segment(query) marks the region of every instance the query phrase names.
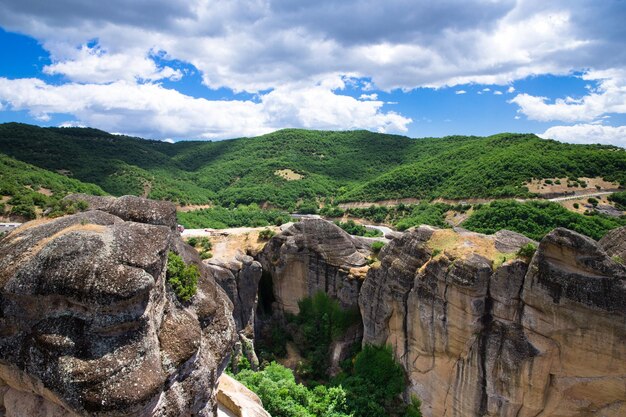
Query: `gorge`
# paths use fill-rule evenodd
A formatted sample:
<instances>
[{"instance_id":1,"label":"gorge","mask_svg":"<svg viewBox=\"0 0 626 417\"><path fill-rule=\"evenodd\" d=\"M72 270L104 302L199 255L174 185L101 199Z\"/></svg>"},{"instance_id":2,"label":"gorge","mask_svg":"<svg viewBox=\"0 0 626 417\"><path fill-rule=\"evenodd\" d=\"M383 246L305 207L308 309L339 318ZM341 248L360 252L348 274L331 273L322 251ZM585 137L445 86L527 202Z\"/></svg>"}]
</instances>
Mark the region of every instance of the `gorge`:
<instances>
[{"instance_id":1,"label":"gorge","mask_svg":"<svg viewBox=\"0 0 626 417\"><path fill-rule=\"evenodd\" d=\"M333 224L320 219L306 219L285 227L256 253L241 253L230 260L203 260L177 233L174 205L135 197L92 197L83 195L70 197L88 202L88 211L55 219L29 222L0 240L0 411L8 417L22 416L25 409L33 416L216 415L220 396L216 382L233 352L255 363L254 341L266 323L298 312L298 301L322 291L344 308L359 309L359 328L333 344L331 365L347 357L344 341L356 339L361 344L388 345L407 374L405 400L414 395L422 399L422 414L428 417L538 416L549 417L618 417L626 414L626 267L618 261L626 254L626 228L615 229L598 242L566 229L556 229L538 242L506 230L489 236L460 229L438 229L426 226L388 234L378 256L371 252L372 239L351 236ZM200 274L197 292L188 303L179 301L166 280L168 251L179 254L187 265L196 265ZM537 246L534 254L517 255L529 243ZM246 415L232 403L230 412Z\"/></svg>"}]
</instances>

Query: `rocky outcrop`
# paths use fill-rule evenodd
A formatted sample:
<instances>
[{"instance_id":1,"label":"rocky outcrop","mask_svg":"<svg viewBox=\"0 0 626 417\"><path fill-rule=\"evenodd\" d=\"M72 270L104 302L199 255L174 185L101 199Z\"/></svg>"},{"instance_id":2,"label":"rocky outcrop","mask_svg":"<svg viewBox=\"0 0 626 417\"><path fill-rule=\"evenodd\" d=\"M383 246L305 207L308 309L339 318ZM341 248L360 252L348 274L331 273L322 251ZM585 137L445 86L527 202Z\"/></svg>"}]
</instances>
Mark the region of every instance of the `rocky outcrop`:
<instances>
[{"instance_id":1,"label":"rocky outcrop","mask_svg":"<svg viewBox=\"0 0 626 417\"><path fill-rule=\"evenodd\" d=\"M338 300L344 308L358 306L358 295L362 279L367 269L366 254L370 253L367 246L354 239L339 227L327 221L319 219L306 219L293 225L270 240L258 257L266 273L271 277L272 293L278 309L282 312L297 313L299 300L321 291Z\"/></svg>"},{"instance_id":2,"label":"rocky outcrop","mask_svg":"<svg viewBox=\"0 0 626 417\"><path fill-rule=\"evenodd\" d=\"M259 362L254 347L254 327L258 296L258 288L262 273L261 264L250 256L239 253L231 261L213 260L206 265L212 272L217 282L224 290L233 304L233 314L239 339L233 347L232 364L233 370L237 372L239 362L242 357L246 358L254 370L258 369Z\"/></svg>"},{"instance_id":3,"label":"rocky outcrop","mask_svg":"<svg viewBox=\"0 0 626 417\"><path fill-rule=\"evenodd\" d=\"M264 409L261 401L257 395L242 384L227 374L223 373L219 379L219 386L217 395L218 403L218 417L271 417L269 413Z\"/></svg>"},{"instance_id":4,"label":"rocky outcrop","mask_svg":"<svg viewBox=\"0 0 626 417\"><path fill-rule=\"evenodd\" d=\"M619 228L610 231L598 242L607 254L619 262L626 263L626 226Z\"/></svg>"},{"instance_id":5,"label":"rocky outcrop","mask_svg":"<svg viewBox=\"0 0 626 417\"><path fill-rule=\"evenodd\" d=\"M626 413L626 269L607 255L595 241L564 229L557 229L543 239L533 259L516 259L513 253L529 239L509 232L486 236L459 230L454 232L423 227L392 240L380 253L381 266L370 270L363 285L359 300L364 326L364 343L391 344L396 356L406 369L410 383L408 395L415 394L423 400L422 410L425 416L482 417L486 416L617 417Z\"/></svg>"},{"instance_id":6,"label":"rocky outcrop","mask_svg":"<svg viewBox=\"0 0 626 417\"><path fill-rule=\"evenodd\" d=\"M176 230L175 208L172 204L131 197L118 199L78 196L90 204L89 211L48 221L38 221L27 223L0 241L0 407L7 416L175 416L186 415L213 416L216 411L216 385L235 338L235 327L231 314L232 305L196 252L182 241ZM168 250L180 254L186 263L197 265L201 273L197 292L188 303L180 303L165 279Z\"/></svg>"}]
</instances>

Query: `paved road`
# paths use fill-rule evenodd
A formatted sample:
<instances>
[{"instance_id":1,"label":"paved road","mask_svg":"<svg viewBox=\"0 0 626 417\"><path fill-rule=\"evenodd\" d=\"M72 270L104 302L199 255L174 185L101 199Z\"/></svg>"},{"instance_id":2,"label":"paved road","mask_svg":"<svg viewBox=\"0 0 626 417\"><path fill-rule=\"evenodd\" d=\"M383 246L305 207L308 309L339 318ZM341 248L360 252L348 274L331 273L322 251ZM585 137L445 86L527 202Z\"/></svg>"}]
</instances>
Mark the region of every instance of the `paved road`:
<instances>
[{"instance_id":1,"label":"paved road","mask_svg":"<svg viewBox=\"0 0 626 417\"><path fill-rule=\"evenodd\" d=\"M571 195L562 197L552 198L547 201L552 201L554 202L570 200L585 198L594 197L605 195L609 195L614 193L613 191L610 191L606 192L599 192L587 194L575 195Z\"/></svg>"}]
</instances>

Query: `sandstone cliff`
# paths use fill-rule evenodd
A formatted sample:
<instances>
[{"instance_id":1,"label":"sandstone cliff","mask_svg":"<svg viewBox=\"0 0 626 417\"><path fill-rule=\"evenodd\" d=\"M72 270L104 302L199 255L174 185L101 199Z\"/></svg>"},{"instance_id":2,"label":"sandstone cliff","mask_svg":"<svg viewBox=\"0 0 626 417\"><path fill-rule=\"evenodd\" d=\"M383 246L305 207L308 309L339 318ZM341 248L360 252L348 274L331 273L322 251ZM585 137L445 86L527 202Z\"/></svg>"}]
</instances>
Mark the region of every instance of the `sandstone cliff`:
<instances>
[{"instance_id":1,"label":"sandstone cliff","mask_svg":"<svg viewBox=\"0 0 626 417\"><path fill-rule=\"evenodd\" d=\"M532 260L517 259L512 254L528 240L509 231L487 236L461 231L438 230L422 227L393 240L380 254L381 265L368 273L358 298L364 325L364 343L389 344L407 371L410 383L409 391L423 399L423 414L428 417L530 416L557 417L614 417L626 415L626 268L609 257L595 241L564 229L557 229L544 238Z\"/></svg>"},{"instance_id":2,"label":"sandstone cliff","mask_svg":"<svg viewBox=\"0 0 626 417\"><path fill-rule=\"evenodd\" d=\"M8 416L175 416L188 415L213 416L216 411L216 385L235 337L235 326L231 315L232 305L193 249L182 242L176 230L175 208L172 204L131 197L117 199L78 196L89 203L92 210L48 221L38 221L27 223L0 241L0 409ZM187 303L181 304L165 280L167 254L169 250L179 253L186 263L197 264L201 273L197 294Z\"/></svg>"},{"instance_id":3,"label":"sandstone cliff","mask_svg":"<svg viewBox=\"0 0 626 417\"><path fill-rule=\"evenodd\" d=\"M298 301L321 291L340 301L342 307L355 307L358 303L358 295L362 277L367 269L366 255L370 253L367 246L330 222L319 219L306 219L293 225L272 239L258 256L264 270L271 278L273 296L280 311L292 313L298 313Z\"/></svg>"}]
</instances>

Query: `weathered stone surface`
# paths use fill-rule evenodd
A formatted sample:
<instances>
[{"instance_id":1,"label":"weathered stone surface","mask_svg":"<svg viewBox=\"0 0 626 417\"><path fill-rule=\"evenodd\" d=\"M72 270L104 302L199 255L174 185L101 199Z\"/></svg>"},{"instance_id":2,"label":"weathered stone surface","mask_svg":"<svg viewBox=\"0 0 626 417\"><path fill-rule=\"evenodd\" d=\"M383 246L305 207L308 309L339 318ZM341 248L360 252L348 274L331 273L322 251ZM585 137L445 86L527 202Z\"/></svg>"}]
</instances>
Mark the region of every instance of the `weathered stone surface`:
<instances>
[{"instance_id":1,"label":"weathered stone surface","mask_svg":"<svg viewBox=\"0 0 626 417\"><path fill-rule=\"evenodd\" d=\"M356 244L349 234L330 222L319 219L306 219L291 226L277 236L273 237L258 256L264 271L271 275L274 295L278 308L283 312L298 313L298 301L321 291L338 300L343 307L357 307L360 281L352 272L367 265L366 258L360 250L361 244Z\"/></svg>"},{"instance_id":2,"label":"weathered stone surface","mask_svg":"<svg viewBox=\"0 0 626 417\"><path fill-rule=\"evenodd\" d=\"M364 343L391 344L396 356L406 369L410 380L409 392L422 398L424 416L495 417L598 417L626 415L626 269L608 256L595 241L564 229L557 229L543 239L530 265L524 259L513 259L505 253L513 253L529 240L508 232L489 237L459 231L458 235L421 228L394 239L380 252L381 266L369 271L359 298L364 327Z\"/></svg>"},{"instance_id":3,"label":"weathered stone surface","mask_svg":"<svg viewBox=\"0 0 626 417\"><path fill-rule=\"evenodd\" d=\"M212 416L216 413L215 387L236 335L231 313L232 305L193 249L184 244L172 226L167 210L152 209L151 203L134 204L139 200L122 198L115 200L107 199L107 211L93 210L49 221L35 221L24 225L0 242L0 380L5 387L0 392L7 417L27 415L35 417L77 415L106 416L174 416L187 415ZM201 272L198 291L191 301L182 306L165 280L168 250L178 251L186 262L197 264ZM148 214L140 214L140 205L149 210ZM124 201L133 203L126 207Z\"/></svg>"},{"instance_id":4,"label":"weathered stone surface","mask_svg":"<svg viewBox=\"0 0 626 417\"><path fill-rule=\"evenodd\" d=\"M237 254L235 258L227 262L211 260L206 266L212 270L217 282L224 290L233 304L234 305L233 316L237 325L237 331L242 330L254 324L254 314L256 309L257 299L258 287L262 274L262 268L260 263L256 261L250 256L242 254Z\"/></svg>"},{"instance_id":5,"label":"weathered stone surface","mask_svg":"<svg viewBox=\"0 0 626 417\"><path fill-rule=\"evenodd\" d=\"M97 210L106 212L115 215L123 220L156 225L165 225L174 231L177 225L176 214L176 208L174 204L170 202L152 200L134 196L123 196L118 198L109 196L95 196L84 194L73 194L65 197L65 200L76 201L85 201L88 205L90 210Z\"/></svg>"},{"instance_id":6,"label":"weathered stone surface","mask_svg":"<svg viewBox=\"0 0 626 417\"><path fill-rule=\"evenodd\" d=\"M618 228L608 232L599 242L599 244L609 256L614 257L618 257L621 263L626 263L626 226L624 227Z\"/></svg>"},{"instance_id":7,"label":"weathered stone surface","mask_svg":"<svg viewBox=\"0 0 626 417\"><path fill-rule=\"evenodd\" d=\"M219 408L218 416L231 417L229 416L242 417L271 417L269 413L264 409L261 401L257 395L242 384L227 374L222 374L219 379L218 393L217 396Z\"/></svg>"}]
</instances>

